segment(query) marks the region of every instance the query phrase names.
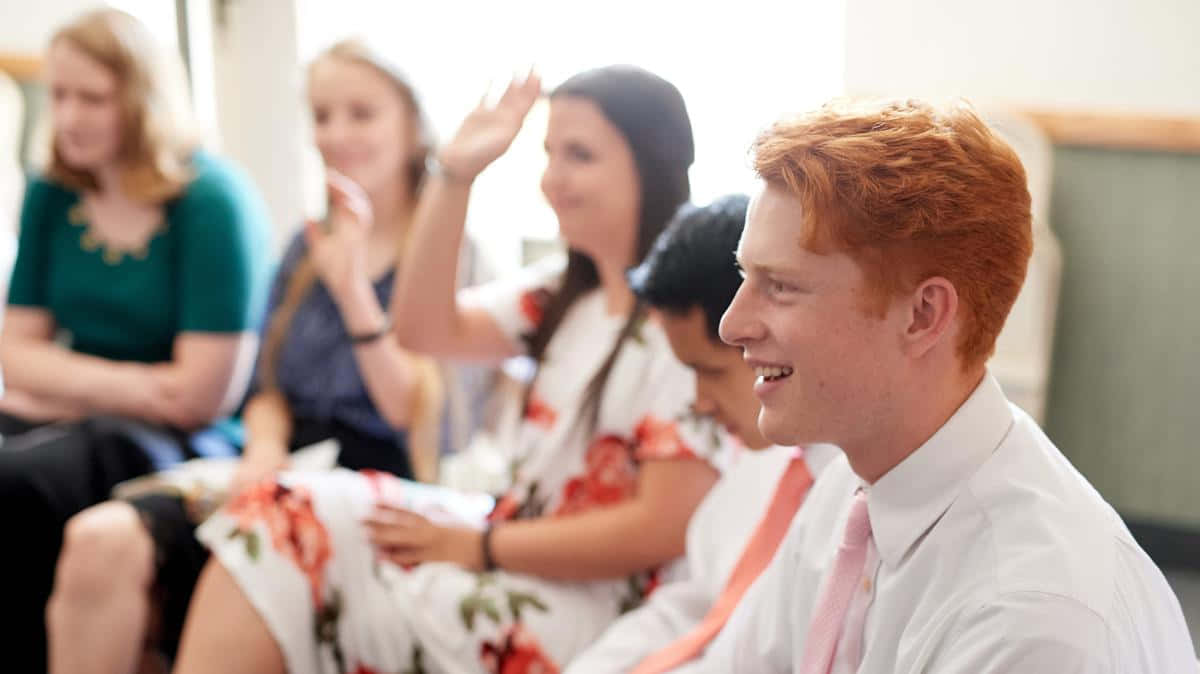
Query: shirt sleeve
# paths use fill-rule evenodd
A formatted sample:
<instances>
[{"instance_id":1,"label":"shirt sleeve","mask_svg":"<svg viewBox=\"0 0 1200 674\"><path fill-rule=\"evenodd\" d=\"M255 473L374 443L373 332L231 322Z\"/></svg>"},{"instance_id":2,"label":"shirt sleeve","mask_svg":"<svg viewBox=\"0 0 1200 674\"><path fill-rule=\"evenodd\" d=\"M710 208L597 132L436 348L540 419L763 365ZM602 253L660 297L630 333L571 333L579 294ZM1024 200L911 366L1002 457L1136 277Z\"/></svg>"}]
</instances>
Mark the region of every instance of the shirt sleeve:
<instances>
[{"instance_id":1,"label":"shirt sleeve","mask_svg":"<svg viewBox=\"0 0 1200 674\"><path fill-rule=\"evenodd\" d=\"M598 641L572 661L565 674L603 674L630 671L645 658L687 634L702 621L712 603L712 598L701 579L688 578L665 585L654 592L643 606L625 615L608 629Z\"/></svg>"},{"instance_id":2,"label":"shirt sleeve","mask_svg":"<svg viewBox=\"0 0 1200 674\"><path fill-rule=\"evenodd\" d=\"M48 212L53 197L52 186L41 180L34 179L29 182L24 195L19 223L19 236L17 253L9 285L8 304L29 307L45 307L48 303L46 287L47 267L49 263L46 232Z\"/></svg>"},{"instance_id":3,"label":"shirt sleeve","mask_svg":"<svg viewBox=\"0 0 1200 674\"><path fill-rule=\"evenodd\" d=\"M501 330L523 354L526 350L526 339L532 335L541 321L551 293L559 287L566 265L565 257L553 256L523 269L517 274L481 285L464 289L457 295L461 307L482 309L487 312Z\"/></svg>"},{"instance_id":4,"label":"shirt sleeve","mask_svg":"<svg viewBox=\"0 0 1200 674\"><path fill-rule=\"evenodd\" d=\"M255 329L259 324L266 295L270 225L265 206L246 178L240 173L218 164L204 166L169 215L173 220L172 225L181 227L178 256L180 280L180 332L232 333Z\"/></svg>"},{"instance_id":5,"label":"shirt sleeve","mask_svg":"<svg viewBox=\"0 0 1200 674\"><path fill-rule=\"evenodd\" d=\"M949 637L936 645L922 670L931 674L998 674L1010 672L1054 672L1058 674L1115 674L1107 627L1099 615L1078 602L1055 594L1023 591L1003 594L961 618L960 624L949 631Z\"/></svg>"},{"instance_id":6,"label":"shirt sleeve","mask_svg":"<svg viewBox=\"0 0 1200 674\"><path fill-rule=\"evenodd\" d=\"M676 674L716 674L745 670L751 663L755 672L766 674L792 672L792 654L798 636L793 628L795 622L791 613L793 584L790 572L797 537L789 534L768 566L746 592L724 627L714 639L702 658L698 658L675 670Z\"/></svg>"}]
</instances>

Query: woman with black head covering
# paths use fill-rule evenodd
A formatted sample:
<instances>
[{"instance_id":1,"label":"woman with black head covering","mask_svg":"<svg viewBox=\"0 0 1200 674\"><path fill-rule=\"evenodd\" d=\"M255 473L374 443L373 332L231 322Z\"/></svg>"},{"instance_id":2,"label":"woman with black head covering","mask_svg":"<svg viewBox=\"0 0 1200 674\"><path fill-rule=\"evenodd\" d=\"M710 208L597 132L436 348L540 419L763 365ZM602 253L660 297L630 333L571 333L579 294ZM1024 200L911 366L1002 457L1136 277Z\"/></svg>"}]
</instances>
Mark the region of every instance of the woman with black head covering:
<instances>
[{"instance_id":1,"label":"woman with black head covering","mask_svg":"<svg viewBox=\"0 0 1200 674\"><path fill-rule=\"evenodd\" d=\"M638 68L618 66L573 76L550 94L546 169L540 184L557 217L570 254L509 279L454 295L456 262L471 185L478 174L507 150L541 89L536 77L514 82L496 104L481 103L439 154L440 163L422 192L405 261L399 266L389 322L380 317L377 339L397 339L410 349L446 358L497 360L528 355L537 367L500 437L514 482L485 519L454 508L463 494L418 492L406 481L345 471L319 477L286 475L246 493L201 528L200 536L215 554L196 593L177 666L179 672L555 671L655 586L657 569L682 554L689 515L717 476L709 461L720 448L711 426L689 417L692 376L672 355L667 340L636 300L625 279L690 192L687 171L694 157L691 127L681 95L669 82Z\"/></svg>"}]
</instances>

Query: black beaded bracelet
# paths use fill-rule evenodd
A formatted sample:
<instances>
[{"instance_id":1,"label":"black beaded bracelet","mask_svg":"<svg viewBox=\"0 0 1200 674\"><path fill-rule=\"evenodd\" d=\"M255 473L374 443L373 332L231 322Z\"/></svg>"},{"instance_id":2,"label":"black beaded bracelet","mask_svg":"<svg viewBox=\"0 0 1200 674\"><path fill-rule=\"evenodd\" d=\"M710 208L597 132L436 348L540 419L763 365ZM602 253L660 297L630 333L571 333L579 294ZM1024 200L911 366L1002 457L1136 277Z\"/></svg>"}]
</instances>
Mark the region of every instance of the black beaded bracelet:
<instances>
[{"instance_id":1,"label":"black beaded bracelet","mask_svg":"<svg viewBox=\"0 0 1200 674\"><path fill-rule=\"evenodd\" d=\"M489 522L486 525L482 533L481 540L481 549L484 571L495 571L498 567L492 554L491 541L491 537L494 530L493 524Z\"/></svg>"},{"instance_id":2,"label":"black beaded bracelet","mask_svg":"<svg viewBox=\"0 0 1200 674\"><path fill-rule=\"evenodd\" d=\"M369 333L354 335L349 335L350 342L355 345L361 345L374 342L385 336L390 332L392 325L392 321L390 316L386 316L382 326L375 331Z\"/></svg>"}]
</instances>

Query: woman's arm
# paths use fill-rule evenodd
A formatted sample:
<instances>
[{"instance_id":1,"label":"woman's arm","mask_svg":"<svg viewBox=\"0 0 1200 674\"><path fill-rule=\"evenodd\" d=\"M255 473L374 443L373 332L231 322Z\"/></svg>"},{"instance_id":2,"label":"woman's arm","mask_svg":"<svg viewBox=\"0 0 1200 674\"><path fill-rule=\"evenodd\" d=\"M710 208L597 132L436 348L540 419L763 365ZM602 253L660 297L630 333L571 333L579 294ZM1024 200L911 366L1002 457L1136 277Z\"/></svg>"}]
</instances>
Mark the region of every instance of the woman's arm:
<instances>
[{"instance_id":1,"label":"woman's arm","mask_svg":"<svg viewBox=\"0 0 1200 674\"><path fill-rule=\"evenodd\" d=\"M353 352L368 395L384 420L394 428L408 430L408 449L414 477L419 481L432 482L437 480L440 448L435 431L440 421L441 382L440 375L431 361L417 357L400 347L391 331L378 337L354 346ZM337 301L349 334L377 334L386 323L386 318L369 283L364 287ZM437 409L426 409L433 404Z\"/></svg>"},{"instance_id":2,"label":"woman's arm","mask_svg":"<svg viewBox=\"0 0 1200 674\"><path fill-rule=\"evenodd\" d=\"M41 423L75 420L85 416L82 409L57 399L34 395L24 391L8 388L0 400L0 412L17 417L28 422Z\"/></svg>"},{"instance_id":3,"label":"woman's arm","mask_svg":"<svg viewBox=\"0 0 1200 674\"><path fill-rule=\"evenodd\" d=\"M169 417L171 424L188 429L203 426L232 412L242 397L251 376L258 343L257 331L269 281L270 222L266 207L249 180L239 170L210 158L197 164L197 174L173 209L171 229L176 233L178 248L174 265L177 276L176 332L170 362L152 366L153 377L168 389Z\"/></svg>"},{"instance_id":4,"label":"woman's arm","mask_svg":"<svg viewBox=\"0 0 1200 674\"><path fill-rule=\"evenodd\" d=\"M355 358L369 396L384 420L397 429L407 428L411 424L412 398L414 394L413 357L401 348L392 335L388 333L370 341L355 345L354 350ZM352 292L353 296L339 299L338 304L348 332L352 335L368 335L384 330L386 317L368 282L365 287Z\"/></svg>"},{"instance_id":5,"label":"woman's arm","mask_svg":"<svg viewBox=\"0 0 1200 674\"><path fill-rule=\"evenodd\" d=\"M250 450L260 448L277 452L286 455L291 441L293 430L293 419L284 395L276 389L255 393L247 403L242 416L246 437L246 455L252 454Z\"/></svg>"},{"instance_id":6,"label":"woman's arm","mask_svg":"<svg viewBox=\"0 0 1200 674\"><path fill-rule=\"evenodd\" d=\"M285 398L277 389L255 393L246 404L243 414L243 423L246 435L246 442L231 488L231 493L237 493L243 488L281 469L287 464L293 428L293 419Z\"/></svg>"},{"instance_id":7,"label":"woman's arm","mask_svg":"<svg viewBox=\"0 0 1200 674\"><path fill-rule=\"evenodd\" d=\"M231 409L239 391L234 387L236 369L247 370L256 341L251 334L183 334L176 338L172 361L156 364L115 361L74 352L53 342L54 321L48 310L9 305L0 339L0 363L3 367L6 387L47 403L54 403L82 414L114 414L187 428L202 427Z\"/></svg>"},{"instance_id":8,"label":"woman's arm","mask_svg":"<svg viewBox=\"0 0 1200 674\"><path fill-rule=\"evenodd\" d=\"M401 348L388 326L388 321L368 273L368 237L374 219L369 199L361 187L333 171L329 171L330 225L327 231L311 223L305 228L304 237L313 267L336 304L345 330L354 342L353 351L364 388L382 418L392 427L409 431L409 453L415 478L424 481L435 481L437 471L439 446L428 431L439 422L440 409L430 409L440 404L440 383L428 364Z\"/></svg>"},{"instance_id":9,"label":"woman's arm","mask_svg":"<svg viewBox=\"0 0 1200 674\"><path fill-rule=\"evenodd\" d=\"M248 374L256 339L250 334L256 283L268 226L265 211L246 182L232 171L205 164L172 211L172 231L178 231L180 255L176 261L179 278L178 331L169 362L153 364L116 361L74 352L53 342L56 325L53 314L48 309L46 279L52 272L44 227L49 208L59 208L55 191L38 180L31 185L23 207L21 223L21 248L14 270L8 310L0 341L0 360L8 387L34 397L60 403L88 414L113 414L186 428L203 426L233 407Z\"/></svg>"},{"instance_id":10,"label":"woman's arm","mask_svg":"<svg viewBox=\"0 0 1200 674\"><path fill-rule=\"evenodd\" d=\"M370 340L355 344L355 358L367 392L379 413L389 425L397 429L407 428L411 422L412 400L414 393L412 357L401 348L387 327L387 317L377 298L368 270L368 235L374 219L369 199L362 188L344 176L330 170L328 181L331 226L328 233L313 223L308 223L304 232L310 258L318 275L337 306L346 331L351 337L372 336Z\"/></svg>"},{"instance_id":11,"label":"woman's arm","mask_svg":"<svg viewBox=\"0 0 1200 674\"><path fill-rule=\"evenodd\" d=\"M156 421L164 421L168 414L164 402L166 392L145 365L117 362L73 352L51 341L56 326L52 316L47 309L10 305L7 309L3 329L0 333L0 359L7 389L36 399L49 400L86 413L135 414Z\"/></svg>"},{"instance_id":12,"label":"woman's arm","mask_svg":"<svg viewBox=\"0 0 1200 674\"><path fill-rule=\"evenodd\" d=\"M636 497L622 503L574 515L505 522L496 526L491 535L490 547L494 561L505 570L556 579L581 580L620 577L659 565L684 554L687 525L690 517L719 475L708 463L692 459L669 459L647 462L640 470ZM371 540L396 564L409 564L430 561L450 561L475 570L483 569L482 533L475 529L434 526L418 514L381 507L366 523Z\"/></svg>"},{"instance_id":13,"label":"woman's arm","mask_svg":"<svg viewBox=\"0 0 1200 674\"><path fill-rule=\"evenodd\" d=\"M499 525L490 537L493 559L502 568L517 572L562 579L583 579L619 577L664 563L684 554L687 524L693 512L718 478L718 473L707 462L679 459L648 462L640 471L636 497L613 507L593 510L575 516L516 521Z\"/></svg>"},{"instance_id":14,"label":"woman's arm","mask_svg":"<svg viewBox=\"0 0 1200 674\"><path fill-rule=\"evenodd\" d=\"M74 417L97 411L141 410L157 420L163 416L156 403L163 397L143 369L75 353L54 343L56 320L48 307L49 295L47 280L51 272L47 222L62 206L62 195L43 180L30 180L23 202L20 223L20 241L9 288L9 303L0 337L0 361L8 394L2 406L5 411L32 421L49 421Z\"/></svg>"},{"instance_id":15,"label":"woman's arm","mask_svg":"<svg viewBox=\"0 0 1200 674\"><path fill-rule=\"evenodd\" d=\"M175 338L171 361L150 366L150 374L167 393L164 403L168 422L178 427L188 429L201 428L232 413L243 396L253 371L253 363L258 344L257 334L247 331L238 333L215 333L185 332Z\"/></svg>"},{"instance_id":16,"label":"woman's arm","mask_svg":"<svg viewBox=\"0 0 1200 674\"><path fill-rule=\"evenodd\" d=\"M476 176L506 151L519 130L527 113L540 94L540 81L535 76L522 81L514 81L495 106L483 102L467 117L453 139L440 152L443 170L432 176L421 193L414 217L407 253L398 268L390 312L398 319L393 327L402 346L433 356L456 359L498 360L515 354L517 347L485 310L460 307L456 300L456 274L471 185Z\"/></svg>"},{"instance_id":17,"label":"woman's arm","mask_svg":"<svg viewBox=\"0 0 1200 674\"><path fill-rule=\"evenodd\" d=\"M391 314L399 318L420 316L420 320L397 320L393 328L400 344L415 351L438 357L459 360L499 360L517 354L517 347L484 309L459 306L456 295L457 268L471 184L443 175L432 177L423 190L414 218L407 253L398 268L391 306Z\"/></svg>"}]
</instances>

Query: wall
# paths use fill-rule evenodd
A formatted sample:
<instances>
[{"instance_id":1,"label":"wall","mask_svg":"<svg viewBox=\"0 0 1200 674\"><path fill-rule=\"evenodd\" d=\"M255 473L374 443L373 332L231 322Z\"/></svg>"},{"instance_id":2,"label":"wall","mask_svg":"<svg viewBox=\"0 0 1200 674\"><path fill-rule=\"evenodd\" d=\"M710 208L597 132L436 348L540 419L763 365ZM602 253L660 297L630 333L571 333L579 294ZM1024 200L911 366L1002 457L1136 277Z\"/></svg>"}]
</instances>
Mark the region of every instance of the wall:
<instances>
[{"instance_id":1,"label":"wall","mask_svg":"<svg viewBox=\"0 0 1200 674\"><path fill-rule=\"evenodd\" d=\"M1055 173L1053 221L1066 255L1046 431L1124 515L1200 530L1200 496L1195 482L1200 473L1200 292L1200 189L1200 156L1060 148Z\"/></svg>"},{"instance_id":2,"label":"wall","mask_svg":"<svg viewBox=\"0 0 1200 674\"><path fill-rule=\"evenodd\" d=\"M172 45L176 44L175 19L175 0L109 0L105 3L98 0L3 0L0 4L0 51L32 53L41 52L54 29L77 14L104 4L110 5L132 13L151 27L159 38Z\"/></svg>"},{"instance_id":3,"label":"wall","mask_svg":"<svg viewBox=\"0 0 1200 674\"><path fill-rule=\"evenodd\" d=\"M1050 436L1118 509L1129 516L1200 530L1200 493L1193 484L1200 470L1200 265L1195 261L1200 239L1200 156L1056 147L1050 223L1062 243L1064 265L1046 424ZM1200 21L1200 3L1193 0L1054 0L1011 0L1003 4L941 0L847 0L846 88L849 93L916 96L964 95L977 101L1052 107L1103 108L1200 116L1200 43L1194 32Z\"/></svg>"},{"instance_id":4,"label":"wall","mask_svg":"<svg viewBox=\"0 0 1200 674\"><path fill-rule=\"evenodd\" d=\"M1195 34L1200 22L1200 3L1193 0L1053 0L1009 0L1003 3L974 0L847 0L846 87L852 93L917 96L962 95L978 99L1058 106L1111 107L1171 113L1200 113L1200 43Z\"/></svg>"},{"instance_id":5,"label":"wall","mask_svg":"<svg viewBox=\"0 0 1200 674\"><path fill-rule=\"evenodd\" d=\"M0 1L0 51L32 53L41 51L50 35L57 26L74 14L97 5L91 0L41 0L34 2L23 2L11 0Z\"/></svg>"}]
</instances>

